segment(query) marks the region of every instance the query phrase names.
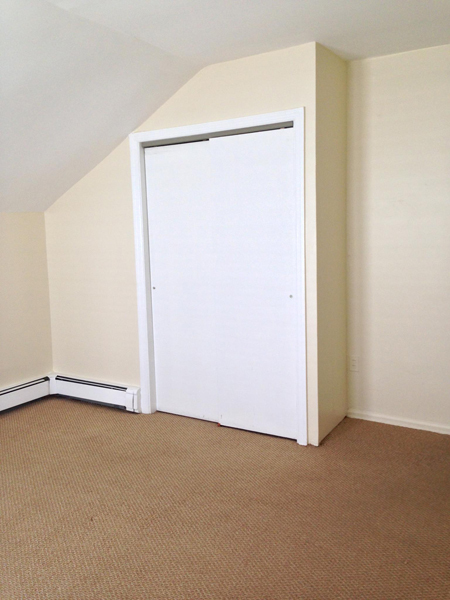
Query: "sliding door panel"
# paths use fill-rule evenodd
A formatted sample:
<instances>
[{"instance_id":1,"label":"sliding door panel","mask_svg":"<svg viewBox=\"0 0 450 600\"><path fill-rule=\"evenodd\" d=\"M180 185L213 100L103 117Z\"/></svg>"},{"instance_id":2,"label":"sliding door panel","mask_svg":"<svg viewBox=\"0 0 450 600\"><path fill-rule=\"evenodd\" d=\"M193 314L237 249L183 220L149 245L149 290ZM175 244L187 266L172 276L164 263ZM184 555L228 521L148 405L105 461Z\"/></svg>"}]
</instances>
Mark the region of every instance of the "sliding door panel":
<instances>
[{"instance_id":1,"label":"sliding door panel","mask_svg":"<svg viewBox=\"0 0 450 600\"><path fill-rule=\"evenodd\" d=\"M215 328L215 288L211 281L216 269L214 221L216 210L213 201L209 141L152 148L145 151L149 222L150 254L157 410L215 421L218 420Z\"/></svg>"},{"instance_id":2,"label":"sliding door panel","mask_svg":"<svg viewBox=\"0 0 450 600\"><path fill-rule=\"evenodd\" d=\"M297 319L296 276L296 226L293 129L276 130L211 139L212 175L214 183L214 204L216 208L216 247L218 270L216 289L218 378L220 383L218 390L219 422L225 425L293 438L297 437Z\"/></svg>"}]
</instances>

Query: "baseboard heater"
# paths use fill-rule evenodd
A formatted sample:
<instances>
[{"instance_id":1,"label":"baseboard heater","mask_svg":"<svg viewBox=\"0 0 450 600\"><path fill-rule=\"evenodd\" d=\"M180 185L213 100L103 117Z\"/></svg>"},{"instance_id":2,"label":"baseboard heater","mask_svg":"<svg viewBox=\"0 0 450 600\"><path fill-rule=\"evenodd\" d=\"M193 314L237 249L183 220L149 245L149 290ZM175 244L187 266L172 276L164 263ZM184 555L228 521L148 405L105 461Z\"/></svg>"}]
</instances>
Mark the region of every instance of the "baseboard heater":
<instances>
[{"instance_id":1,"label":"baseboard heater","mask_svg":"<svg viewBox=\"0 0 450 600\"><path fill-rule=\"evenodd\" d=\"M68 397L123 409L133 412L140 412L140 388L79 379L53 373L47 376L0 391L0 411L51 395Z\"/></svg>"},{"instance_id":2,"label":"baseboard heater","mask_svg":"<svg viewBox=\"0 0 450 600\"><path fill-rule=\"evenodd\" d=\"M0 391L0 411L6 410L24 403L45 397L49 395L49 388L50 378L47 376L8 388Z\"/></svg>"}]
</instances>

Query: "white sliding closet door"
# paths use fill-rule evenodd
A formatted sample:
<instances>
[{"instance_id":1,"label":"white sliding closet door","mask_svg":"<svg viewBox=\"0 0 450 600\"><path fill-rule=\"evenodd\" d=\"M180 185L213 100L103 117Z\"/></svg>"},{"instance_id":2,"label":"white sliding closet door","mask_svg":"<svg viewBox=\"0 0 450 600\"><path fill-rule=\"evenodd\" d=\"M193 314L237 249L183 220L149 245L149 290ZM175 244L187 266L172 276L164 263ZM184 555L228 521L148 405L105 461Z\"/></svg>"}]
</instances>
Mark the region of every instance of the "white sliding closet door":
<instances>
[{"instance_id":1,"label":"white sliding closet door","mask_svg":"<svg viewBox=\"0 0 450 600\"><path fill-rule=\"evenodd\" d=\"M216 359L216 346L215 287L210 277L215 273L215 209L212 193L209 141L145 149L148 204L153 322L157 408L162 411L209 420L218 421Z\"/></svg>"},{"instance_id":2,"label":"white sliding closet door","mask_svg":"<svg viewBox=\"0 0 450 600\"><path fill-rule=\"evenodd\" d=\"M217 238L217 255L220 275L217 279L216 308L220 326L217 333L220 381L218 392L219 420L221 424L293 438L297 438L298 424L296 407L297 395L296 259L296 230L293 128L210 139L216 209L219 226Z\"/></svg>"},{"instance_id":3,"label":"white sliding closet door","mask_svg":"<svg viewBox=\"0 0 450 600\"><path fill-rule=\"evenodd\" d=\"M294 438L298 435L297 397L298 389L298 324L296 218L294 167L294 138L292 128L213 138L208 141L146 149L147 192L148 196L154 338L157 406L159 410L217 421L224 425Z\"/></svg>"}]
</instances>

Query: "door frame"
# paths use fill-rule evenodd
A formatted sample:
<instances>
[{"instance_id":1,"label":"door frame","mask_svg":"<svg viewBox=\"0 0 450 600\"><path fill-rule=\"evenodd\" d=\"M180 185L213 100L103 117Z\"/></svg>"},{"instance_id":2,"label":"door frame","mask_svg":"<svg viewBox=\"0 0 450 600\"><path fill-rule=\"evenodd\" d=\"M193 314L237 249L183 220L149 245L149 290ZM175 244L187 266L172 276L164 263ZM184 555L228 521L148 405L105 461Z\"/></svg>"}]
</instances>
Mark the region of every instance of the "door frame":
<instances>
[{"instance_id":1,"label":"door frame","mask_svg":"<svg viewBox=\"0 0 450 600\"><path fill-rule=\"evenodd\" d=\"M141 412L149 414L157 411L156 393L150 269L150 252L148 226L148 214L144 150L149 147L203 140L214 137L289 127L293 127L294 135L296 205L297 273L297 315L298 319L297 354L299 361L297 400L298 444L307 445L307 397L306 374L306 305L305 282L305 196L304 167L305 162L304 141L304 107L290 110L233 119L151 131L135 133L129 135L133 205L136 273L141 399Z\"/></svg>"}]
</instances>

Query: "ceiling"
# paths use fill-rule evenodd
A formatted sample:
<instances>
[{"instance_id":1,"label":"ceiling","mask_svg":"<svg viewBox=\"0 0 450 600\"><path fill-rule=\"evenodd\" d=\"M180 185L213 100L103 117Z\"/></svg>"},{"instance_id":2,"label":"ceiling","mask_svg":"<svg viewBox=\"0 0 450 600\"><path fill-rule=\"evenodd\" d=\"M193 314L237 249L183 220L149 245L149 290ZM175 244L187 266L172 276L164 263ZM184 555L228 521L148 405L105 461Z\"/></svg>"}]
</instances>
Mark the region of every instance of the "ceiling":
<instances>
[{"instance_id":1,"label":"ceiling","mask_svg":"<svg viewBox=\"0 0 450 600\"><path fill-rule=\"evenodd\" d=\"M316 41L328 47L347 59L355 59L394 53L446 43L450 42L450 2L446 0L145 0L48 0L53 4L81 17L133 36L173 55L207 64Z\"/></svg>"},{"instance_id":2,"label":"ceiling","mask_svg":"<svg viewBox=\"0 0 450 600\"><path fill-rule=\"evenodd\" d=\"M348 59L376 56L450 43L450 2L445 0L293 0L3 0L0 33L2 62L1 66L0 131L3 149L0 161L0 211L43 211L99 162L122 140L204 65L314 41L318 41Z\"/></svg>"},{"instance_id":3,"label":"ceiling","mask_svg":"<svg viewBox=\"0 0 450 600\"><path fill-rule=\"evenodd\" d=\"M79 17L41 0L1 0L2 14L0 21L0 54L2 58L0 68L0 138L3 142L0 157L0 211L43 211L95 166L199 69L199 65L171 55L140 40Z\"/></svg>"}]
</instances>

